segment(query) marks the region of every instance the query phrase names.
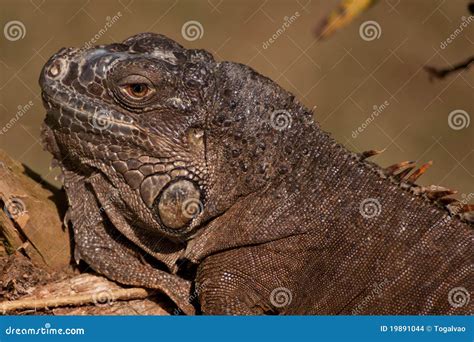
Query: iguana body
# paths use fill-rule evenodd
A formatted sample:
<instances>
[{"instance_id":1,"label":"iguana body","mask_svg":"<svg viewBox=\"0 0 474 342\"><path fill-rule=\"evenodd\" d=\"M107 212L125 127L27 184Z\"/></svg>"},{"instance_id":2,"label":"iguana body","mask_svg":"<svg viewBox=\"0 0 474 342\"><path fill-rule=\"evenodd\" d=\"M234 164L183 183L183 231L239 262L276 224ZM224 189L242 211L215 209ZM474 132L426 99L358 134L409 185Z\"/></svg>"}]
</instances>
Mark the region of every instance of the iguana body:
<instances>
[{"instance_id":1,"label":"iguana body","mask_svg":"<svg viewBox=\"0 0 474 342\"><path fill-rule=\"evenodd\" d=\"M131 37L124 42L87 49L62 49L46 64L40 79L47 114L43 135L45 146L59 162L65 176L64 185L70 204L68 216L74 229L77 261L82 259L95 270L120 283L159 289L165 293L186 313L232 314L465 314L474 312L468 294L473 288L473 228L459 208L455 217L444 208L449 191L419 188L406 173L393 175L400 166L385 170L340 146L312 120L312 114L276 84L244 65L227 62L215 62L210 54L201 50L187 50L164 36L146 33Z\"/></svg>"}]
</instances>

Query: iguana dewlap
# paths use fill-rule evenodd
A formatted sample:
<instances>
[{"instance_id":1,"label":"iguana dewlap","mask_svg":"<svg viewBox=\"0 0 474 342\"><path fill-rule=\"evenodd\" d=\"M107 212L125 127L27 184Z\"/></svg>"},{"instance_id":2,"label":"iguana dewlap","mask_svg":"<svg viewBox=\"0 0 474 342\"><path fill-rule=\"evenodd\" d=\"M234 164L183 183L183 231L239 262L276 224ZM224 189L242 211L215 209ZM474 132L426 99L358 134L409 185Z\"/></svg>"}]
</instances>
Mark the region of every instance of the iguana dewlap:
<instances>
[{"instance_id":1,"label":"iguana dewlap","mask_svg":"<svg viewBox=\"0 0 474 342\"><path fill-rule=\"evenodd\" d=\"M94 270L120 283L159 289L171 298L184 313L229 314L473 314L473 227L466 212L472 208L447 197L452 192L442 188L423 188L413 184L424 168L410 174L413 164L403 162L385 170L364 159L373 153L353 154L338 144L314 122L312 113L274 82L242 64L216 61L205 50L189 50L162 35L143 32L120 43L79 49L62 49L47 62L39 79L47 112L43 133L44 146L59 161L70 206L67 218L74 230L76 261L83 260Z\"/></svg>"}]
</instances>

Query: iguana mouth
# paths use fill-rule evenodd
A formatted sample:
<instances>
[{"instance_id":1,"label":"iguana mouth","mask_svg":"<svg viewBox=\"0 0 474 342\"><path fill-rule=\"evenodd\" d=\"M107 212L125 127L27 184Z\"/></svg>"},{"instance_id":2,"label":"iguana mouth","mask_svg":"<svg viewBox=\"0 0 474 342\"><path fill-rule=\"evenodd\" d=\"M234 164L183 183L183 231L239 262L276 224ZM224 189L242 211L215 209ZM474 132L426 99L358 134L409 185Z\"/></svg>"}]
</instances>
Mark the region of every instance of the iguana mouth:
<instances>
[{"instance_id":1,"label":"iguana mouth","mask_svg":"<svg viewBox=\"0 0 474 342\"><path fill-rule=\"evenodd\" d=\"M112 109L102 110L99 105L94 105L90 100L86 101L76 94L74 96L74 101L63 101L69 96L65 93L57 92L52 96L43 90L42 97L44 105L47 110L47 118L50 119L47 123L53 123L54 128L67 128L74 132L88 132L98 134L103 134L106 130L114 134L118 134L126 136L132 135L132 130L139 130L134 124L133 119Z\"/></svg>"}]
</instances>

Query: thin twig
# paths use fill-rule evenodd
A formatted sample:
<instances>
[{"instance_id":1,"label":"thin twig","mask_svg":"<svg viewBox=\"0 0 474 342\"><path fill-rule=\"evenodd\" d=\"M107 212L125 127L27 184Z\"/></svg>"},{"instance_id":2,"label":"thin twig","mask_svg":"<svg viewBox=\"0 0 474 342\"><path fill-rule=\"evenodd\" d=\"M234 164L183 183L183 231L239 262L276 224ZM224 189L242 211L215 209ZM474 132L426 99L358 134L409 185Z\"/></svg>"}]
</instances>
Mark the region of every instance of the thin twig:
<instances>
[{"instance_id":1,"label":"thin twig","mask_svg":"<svg viewBox=\"0 0 474 342\"><path fill-rule=\"evenodd\" d=\"M446 77L450 74L457 71L463 70L467 70L474 61L474 56L472 56L465 61L448 68L437 68L429 66L425 66L425 70L427 70L430 75L430 81L434 78L442 79Z\"/></svg>"},{"instance_id":2,"label":"thin twig","mask_svg":"<svg viewBox=\"0 0 474 342\"><path fill-rule=\"evenodd\" d=\"M30 309L40 309L53 308L65 306L79 306L89 304L103 304L100 297L100 293L88 293L82 294L51 298L43 298L39 299L31 298L12 301L8 301L0 303L0 313L6 314L8 312ZM130 288L128 289L123 289L105 290L104 295L107 303L111 303L118 300L126 300L143 299L148 297L154 293L149 290L141 288Z\"/></svg>"}]
</instances>

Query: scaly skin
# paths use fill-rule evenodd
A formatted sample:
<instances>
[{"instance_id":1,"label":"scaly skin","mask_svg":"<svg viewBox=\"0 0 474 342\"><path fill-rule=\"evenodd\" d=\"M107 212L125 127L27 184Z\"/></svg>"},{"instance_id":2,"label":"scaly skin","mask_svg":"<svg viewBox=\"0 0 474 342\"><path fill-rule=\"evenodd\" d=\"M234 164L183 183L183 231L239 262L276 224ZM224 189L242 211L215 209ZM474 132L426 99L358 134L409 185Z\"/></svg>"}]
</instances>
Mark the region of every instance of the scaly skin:
<instances>
[{"instance_id":1,"label":"scaly skin","mask_svg":"<svg viewBox=\"0 0 474 342\"><path fill-rule=\"evenodd\" d=\"M296 101L292 95L246 66L229 62L216 62L210 54L201 50L188 50L164 36L144 32L121 43L85 49L62 49L45 64L40 80L47 114L43 132L44 145L59 162L65 176L64 185L70 204L68 218L73 225L76 244L76 260L83 260L98 272L120 283L159 289L170 297L184 313L200 312L208 314L470 314L474 308L467 298L473 287L473 230L464 213L453 215L432 198L441 197L440 192L420 187L369 162L339 145L312 120L312 113ZM191 303L195 293L199 295L197 303Z\"/></svg>"}]
</instances>

